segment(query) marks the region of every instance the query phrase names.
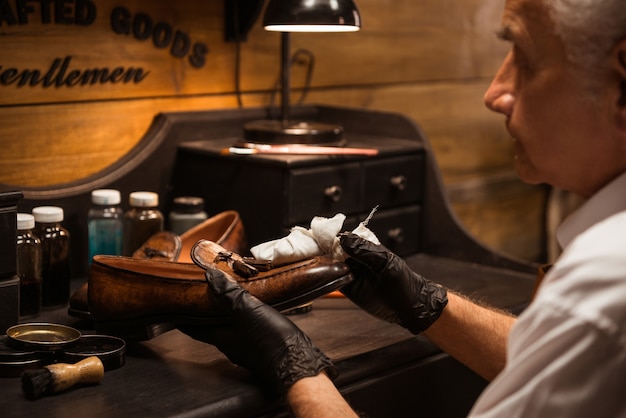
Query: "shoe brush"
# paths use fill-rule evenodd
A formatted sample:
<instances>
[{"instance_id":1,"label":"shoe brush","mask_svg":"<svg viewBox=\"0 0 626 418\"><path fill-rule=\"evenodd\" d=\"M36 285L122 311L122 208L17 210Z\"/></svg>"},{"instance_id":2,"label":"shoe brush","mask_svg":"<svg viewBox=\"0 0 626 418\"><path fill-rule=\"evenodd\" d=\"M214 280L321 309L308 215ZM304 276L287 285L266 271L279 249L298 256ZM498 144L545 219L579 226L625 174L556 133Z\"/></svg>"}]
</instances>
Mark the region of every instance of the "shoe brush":
<instances>
[{"instance_id":1,"label":"shoe brush","mask_svg":"<svg viewBox=\"0 0 626 418\"><path fill-rule=\"evenodd\" d=\"M40 369L26 370L21 377L22 390L28 399L35 399L48 394L57 393L65 390L77 384L94 384L100 382L104 374L104 369L102 361L96 356L92 356L73 364L59 363L48 365Z\"/></svg>"}]
</instances>

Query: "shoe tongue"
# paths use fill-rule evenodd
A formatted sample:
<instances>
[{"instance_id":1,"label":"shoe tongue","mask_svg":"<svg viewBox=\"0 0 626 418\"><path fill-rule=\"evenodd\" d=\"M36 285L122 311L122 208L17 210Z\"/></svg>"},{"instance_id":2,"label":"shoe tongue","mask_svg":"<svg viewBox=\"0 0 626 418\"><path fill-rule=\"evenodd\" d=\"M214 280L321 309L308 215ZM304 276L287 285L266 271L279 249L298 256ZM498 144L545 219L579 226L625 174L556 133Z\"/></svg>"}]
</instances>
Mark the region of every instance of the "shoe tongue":
<instances>
[{"instance_id":1,"label":"shoe tongue","mask_svg":"<svg viewBox=\"0 0 626 418\"><path fill-rule=\"evenodd\" d=\"M233 256L233 253L229 252L218 244L208 240L198 240L193 246L190 252L191 259L195 264L204 269L213 269L217 268L216 263Z\"/></svg>"},{"instance_id":2,"label":"shoe tongue","mask_svg":"<svg viewBox=\"0 0 626 418\"><path fill-rule=\"evenodd\" d=\"M191 258L195 264L206 270L213 269L218 269L230 275L236 275L245 278L256 276L260 272L257 268L245 262L240 255L227 250L218 244L207 240L200 240L193 245L191 252Z\"/></svg>"}]
</instances>

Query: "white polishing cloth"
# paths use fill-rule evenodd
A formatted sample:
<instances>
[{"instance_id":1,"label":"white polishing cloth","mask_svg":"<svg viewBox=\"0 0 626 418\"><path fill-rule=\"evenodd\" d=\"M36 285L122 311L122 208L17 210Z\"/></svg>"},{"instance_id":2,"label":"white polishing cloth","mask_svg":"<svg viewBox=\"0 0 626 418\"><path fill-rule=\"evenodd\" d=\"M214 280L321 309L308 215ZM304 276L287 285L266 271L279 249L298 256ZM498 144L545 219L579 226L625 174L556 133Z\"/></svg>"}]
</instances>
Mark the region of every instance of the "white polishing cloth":
<instances>
[{"instance_id":1,"label":"white polishing cloth","mask_svg":"<svg viewBox=\"0 0 626 418\"><path fill-rule=\"evenodd\" d=\"M336 260L343 261L347 258L339 243L339 237L337 236L342 229L346 216L342 214L337 214L332 218L314 217L308 229L298 226L292 228L289 235L283 238L263 243L251 248L252 255L257 259L270 260L275 266L292 263L314 256L327 255ZM361 223L352 232L377 244L380 243L374 233L365 226L371 215L367 220Z\"/></svg>"}]
</instances>

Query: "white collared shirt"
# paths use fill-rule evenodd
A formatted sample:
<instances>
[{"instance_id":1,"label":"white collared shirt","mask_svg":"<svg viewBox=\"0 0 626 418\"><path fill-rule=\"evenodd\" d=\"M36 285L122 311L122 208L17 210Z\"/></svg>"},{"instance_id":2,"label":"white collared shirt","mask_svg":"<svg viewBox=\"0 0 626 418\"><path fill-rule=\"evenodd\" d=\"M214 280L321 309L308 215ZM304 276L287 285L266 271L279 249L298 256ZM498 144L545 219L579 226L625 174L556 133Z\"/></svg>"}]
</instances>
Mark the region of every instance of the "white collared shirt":
<instances>
[{"instance_id":1,"label":"white collared shirt","mask_svg":"<svg viewBox=\"0 0 626 418\"><path fill-rule=\"evenodd\" d=\"M561 417L626 417L626 172L598 192L560 226L557 235L564 251L543 281L535 299L517 320L509 337L506 367L481 395L470 415L474 417L544 417L548 418Z\"/></svg>"}]
</instances>

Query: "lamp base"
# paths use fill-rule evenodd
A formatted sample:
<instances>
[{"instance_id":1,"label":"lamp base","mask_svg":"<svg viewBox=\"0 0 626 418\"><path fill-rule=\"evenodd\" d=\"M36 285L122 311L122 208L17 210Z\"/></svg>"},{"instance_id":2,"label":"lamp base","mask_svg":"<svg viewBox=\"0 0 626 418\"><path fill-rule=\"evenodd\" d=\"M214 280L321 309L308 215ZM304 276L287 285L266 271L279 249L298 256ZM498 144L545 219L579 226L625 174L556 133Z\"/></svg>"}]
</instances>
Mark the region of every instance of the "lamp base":
<instances>
[{"instance_id":1,"label":"lamp base","mask_svg":"<svg viewBox=\"0 0 626 418\"><path fill-rule=\"evenodd\" d=\"M324 144L338 142L343 139L343 129L341 126L314 122L297 121L259 120L244 124L244 140L248 142L271 144Z\"/></svg>"}]
</instances>

